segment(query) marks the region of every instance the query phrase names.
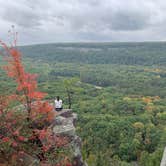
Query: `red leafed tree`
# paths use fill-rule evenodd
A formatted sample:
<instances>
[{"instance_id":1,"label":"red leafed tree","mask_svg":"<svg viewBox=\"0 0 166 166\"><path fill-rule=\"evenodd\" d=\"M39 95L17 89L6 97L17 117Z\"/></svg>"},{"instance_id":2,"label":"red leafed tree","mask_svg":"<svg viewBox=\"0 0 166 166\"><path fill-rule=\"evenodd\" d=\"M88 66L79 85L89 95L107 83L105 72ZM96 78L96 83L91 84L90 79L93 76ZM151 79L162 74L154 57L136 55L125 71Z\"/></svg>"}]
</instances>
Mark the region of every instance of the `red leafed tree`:
<instances>
[{"instance_id":1,"label":"red leafed tree","mask_svg":"<svg viewBox=\"0 0 166 166\"><path fill-rule=\"evenodd\" d=\"M25 153L33 153L35 150L35 153L41 161L47 161L47 156L46 158L45 153L50 153L49 149L50 150L58 148L63 146L69 142L66 138L55 137L48 127L46 122L50 122L55 116L52 106L46 101L44 101L45 93L38 91L37 80L37 75L26 72L22 63L22 58L21 54L16 45L17 39L17 33L13 33L14 39L14 44L10 46L10 47L0 40L0 44L4 49L3 55L7 63L3 68L7 73L8 77L12 78L16 83L16 94L11 94L10 96L0 95L0 155L2 154L5 156L7 161L10 158L15 161L18 156L17 153L22 155ZM22 113L17 113L17 107L10 107L10 103L14 101L19 101L20 103L19 107L25 106L23 109ZM63 162L64 158L60 161L67 164L62 165L70 165L70 162ZM11 151L12 156L9 157L9 152ZM34 148L27 150L29 146Z\"/></svg>"},{"instance_id":2,"label":"red leafed tree","mask_svg":"<svg viewBox=\"0 0 166 166\"><path fill-rule=\"evenodd\" d=\"M7 72L8 76L12 78L16 81L17 85L17 90L19 93L21 97L20 97L22 104L24 104L28 113L28 119L32 118L33 115L39 114L37 113L47 114L48 121L52 116L53 113L52 108L48 103L49 102L41 102L46 94L41 92L37 90L37 80L36 82L37 75L26 72L23 65L22 66L21 54L19 50L17 49L16 45L17 37L17 33L14 33L14 44L10 47L8 47L5 43L0 40L0 43L4 49L6 53L5 56L5 60L8 62L6 66L4 66L4 68ZM37 104L35 103L36 101L37 103Z\"/></svg>"}]
</instances>

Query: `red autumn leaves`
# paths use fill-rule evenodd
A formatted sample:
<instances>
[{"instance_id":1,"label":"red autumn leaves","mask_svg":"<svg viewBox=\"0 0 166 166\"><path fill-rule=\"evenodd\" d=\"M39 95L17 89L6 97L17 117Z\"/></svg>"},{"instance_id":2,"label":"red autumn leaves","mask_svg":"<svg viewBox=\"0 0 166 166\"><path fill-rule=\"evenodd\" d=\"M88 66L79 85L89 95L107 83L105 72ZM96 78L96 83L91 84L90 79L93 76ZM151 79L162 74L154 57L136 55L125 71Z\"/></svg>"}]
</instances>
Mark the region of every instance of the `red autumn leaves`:
<instances>
[{"instance_id":1,"label":"red autumn leaves","mask_svg":"<svg viewBox=\"0 0 166 166\"><path fill-rule=\"evenodd\" d=\"M0 40L0 45L4 48L5 52L5 59L7 63L3 68L7 73L8 77L12 78L17 84L16 91L14 94L7 96L0 95L0 150L7 153L6 149L11 147L19 152L25 152L24 146L30 142L31 143L37 140L43 142L45 141L45 144L42 143L42 147L39 148L43 151L39 153L43 158L43 160L47 160L43 153L47 152L52 146L60 147L65 146L68 142L68 138L53 136L51 132L45 125L43 129L35 129L35 125L29 125L29 123L33 124L33 122L41 123L45 124L45 122L50 122L54 117L53 107L46 101L43 101L46 94L38 91L37 79L37 75L26 72L22 63L21 54L16 47L16 40L14 40L14 47L9 47L4 43ZM10 104L15 101L19 102L21 107L23 109L22 113L17 115L17 108L10 108ZM68 161L67 163L63 165L71 165Z\"/></svg>"},{"instance_id":2,"label":"red autumn leaves","mask_svg":"<svg viewBox=\"0 0 166 166\"><path fill-rule=\"evenodd\" d=\"M23 95L18 96L20 97L20 101L26 106L26 109L28 113L29 118L32 118L29 116L35 115L38 113L43 113L47 114L48 118L49 121L53 115L52 108L48 102L41 102L41 101L45 96L46 94L41 92L37 90L37 80L36 82L37 75L26 72L25 71L24 67L22 64L21 58L21 54L18 50L18 49L13 47L9 48L6 44L1 41L0 42L1 46L2 45L6 52L6 54L5 58L8 63L7 64L4 68L6 71L9 77L13 78L16 81L17 85L17 91ZM35 103L36 101L37 103L37 104Z\"/></svg>"}]
</instances>

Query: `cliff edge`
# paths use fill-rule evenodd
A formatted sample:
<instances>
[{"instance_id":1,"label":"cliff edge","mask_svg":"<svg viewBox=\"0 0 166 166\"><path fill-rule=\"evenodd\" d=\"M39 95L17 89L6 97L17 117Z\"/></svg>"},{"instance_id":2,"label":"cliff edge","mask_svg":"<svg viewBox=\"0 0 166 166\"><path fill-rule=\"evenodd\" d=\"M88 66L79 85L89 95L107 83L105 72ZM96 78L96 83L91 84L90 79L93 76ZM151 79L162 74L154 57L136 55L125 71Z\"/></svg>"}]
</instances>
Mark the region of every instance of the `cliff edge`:
<instances>
[{"instance_id":1,"label":"cliff edge","mask_svg":"<svg viewBox=\"0 0 166 166\"><path fill-rule=\"evenodd\" d=\"M87 166L87 164L83 162L82 156L81 153L81 139L80 137L76 135L75 129L77 117L77 114L73 113L71 109L65 109L61 111L60 111L55 118L51 126L52 129L54 134L57 135L68 136L66 137L70 138L70 142L69 143L72 148L73 152L72 157L73 155L73 166Z\"/></svg>"},{"instance_id":2,"label":"cliff edge","mask_svg":"<svg viewBox=\"0 0 166 166\"><path fill-rule=\"evenodd\" d=\"M166 148L165 148L161 162L160 166L166 166Z\"/></svg>"}]
</instances>

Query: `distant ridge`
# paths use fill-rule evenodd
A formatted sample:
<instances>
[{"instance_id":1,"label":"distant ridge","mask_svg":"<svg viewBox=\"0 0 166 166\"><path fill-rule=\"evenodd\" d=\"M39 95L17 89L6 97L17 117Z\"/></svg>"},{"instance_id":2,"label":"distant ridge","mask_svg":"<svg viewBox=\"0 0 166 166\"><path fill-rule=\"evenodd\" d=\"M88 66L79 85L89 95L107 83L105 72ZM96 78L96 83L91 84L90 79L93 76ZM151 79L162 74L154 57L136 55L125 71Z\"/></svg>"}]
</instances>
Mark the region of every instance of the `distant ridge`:
<instances>
[{"instance_id":1,"label":"distant ridge","mask_svg":"<svg viewBox=\"0 0 166 166\"><path fill-rule=\"evenodd\" d=\"M124 42L119 43L63 43L47 44L43 44L24 46L19 47L25 56L23 57L31 58L34 60L41 60L47 62L47 61L67 63L75 63L98 64L111 64L134 65L142 65L149 66L154 65L161 66L166 65L166 42L138 42L134 43Z\"/></svg>"}]
</instances>

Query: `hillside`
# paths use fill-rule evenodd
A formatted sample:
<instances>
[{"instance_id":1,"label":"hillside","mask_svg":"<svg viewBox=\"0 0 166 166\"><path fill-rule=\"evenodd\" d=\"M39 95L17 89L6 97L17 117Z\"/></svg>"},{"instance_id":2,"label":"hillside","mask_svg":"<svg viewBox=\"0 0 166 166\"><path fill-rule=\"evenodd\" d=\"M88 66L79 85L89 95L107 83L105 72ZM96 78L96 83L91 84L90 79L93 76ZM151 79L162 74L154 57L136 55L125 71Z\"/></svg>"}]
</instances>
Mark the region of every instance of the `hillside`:
<instances>
[{"instance_id":1,"label":"hillside","mask_svg":"<svg viewBox=\"0 0 166 166\"><path fill-rule=\"evenodd\" d=\"M38 82L40 90L48 93L47 99L54 99L58 94L63 100L64 108L68 108L68 97L71 97L73 111L78 114L77 132L82 139L83 145L82 151L83 159L87 162L89 166L110 166L110 162L114 166L135 166L136 164L140 166L158 166L161 160L162 155L166 142L166 80L166 47L164 42L158 42L156 43L80 43L33 45L20 47L24 55L23 60L28 71L39 74ZM0 93L10 93L15 86L12 80L7 79L1 70L0 89Z\"/></svg>"},{"instance_id":2,"label":"hillside","mask_svg":"<svg viewBox=\"0 0 166 166\"><path fill-rule=\"evenodd\" d=\"M27 46L20 47L21 51L23 52L25 56L38 60L42 59L42 61L49 62L60 62L75 63L98 64L113 64L136 65L149 65L147 66L154 65L166 65L166 43L164 42L153 42L149 43L77 43L55 44L47 44Z\"/></svg>"}]
</instances>

